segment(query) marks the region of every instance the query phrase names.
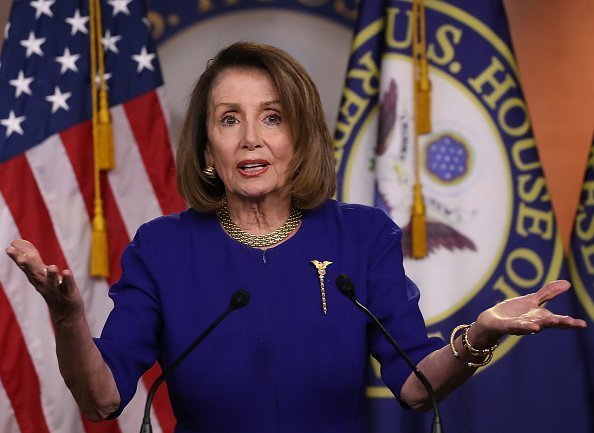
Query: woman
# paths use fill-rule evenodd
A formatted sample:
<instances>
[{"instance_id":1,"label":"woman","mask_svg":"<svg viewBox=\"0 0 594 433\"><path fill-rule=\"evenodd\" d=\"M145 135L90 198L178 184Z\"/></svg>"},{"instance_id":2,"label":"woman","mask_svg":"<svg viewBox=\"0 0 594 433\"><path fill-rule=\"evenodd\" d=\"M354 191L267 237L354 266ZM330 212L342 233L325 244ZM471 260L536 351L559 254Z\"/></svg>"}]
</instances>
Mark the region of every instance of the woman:
<instances>
[{"instance_id":1,"label":"woman","mask_svg":"<svg viewBox=\"0 0 594 433\"><path fill-rule=\"evenodd\" d=\"M381 211L363 206L341 204L331 200L335 187L332 145L315 86L303 68L286 53L266 45L239 42L221 51L210 63L193 91L177 153L178 187L192 208L180 214L159 218L142 226L122 257L123 276L110 292L115 304L100 339L93 340L84 318L83 304L71 273L44 264L32 244L18 239L6 250L47 302L55 326L59 362L64 379L84 412L93 420L117 416L133 396L139 376L157 360L165 370L228 303L231 293L241 288L252 293L249 306L230 316L166 381L177 420L176 432L365 432L364 379L369 352L381 362L384 381L404 405L421 410L430 407L425 389L377 330L333 287L336 276L345 272L354 279L358 298L368 305L425 374L441 398L489 361L502 335L535 333L547 327L584 327L586 322L550 312L539 306L568 289L568 282L552 282L533 294L506 301L480 314L475 323L454 340L452 348L428 337L418 307L419 291L403 272L400 229Z\"/></svg>"}]
</instances>

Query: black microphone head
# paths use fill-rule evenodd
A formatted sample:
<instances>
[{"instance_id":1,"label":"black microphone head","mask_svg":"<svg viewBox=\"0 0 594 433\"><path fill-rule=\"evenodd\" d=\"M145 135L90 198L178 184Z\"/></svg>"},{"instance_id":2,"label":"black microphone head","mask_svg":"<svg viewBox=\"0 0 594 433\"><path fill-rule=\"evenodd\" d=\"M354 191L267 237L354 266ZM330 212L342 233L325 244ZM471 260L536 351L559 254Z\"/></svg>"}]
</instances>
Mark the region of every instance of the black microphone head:
<instances>
[{"instance_id":1,"label":"black microphone head","mask_svg":"<svg viewBox=\"0 0 594 433\"><path fill-rule=\"evenodd\" d=\"M349 299L354 300L355 298L355 292L354 283L351 277L345 274L341 274L337 276L335 282L337 287L339 291Z\"/></svg>"},{"instance_id":2,"label":"black microphone head","mask_svg":"<svg viewBox=\"0 0 594 433\"><path fill-rule=\"evenodd\" d=\"M231 307L235 308L235 309L244 307L244 306L248 304L250 297L249 293L247 291L243 290L238 290L232 295L231 302Z\"/></svg>"}]
</instances>

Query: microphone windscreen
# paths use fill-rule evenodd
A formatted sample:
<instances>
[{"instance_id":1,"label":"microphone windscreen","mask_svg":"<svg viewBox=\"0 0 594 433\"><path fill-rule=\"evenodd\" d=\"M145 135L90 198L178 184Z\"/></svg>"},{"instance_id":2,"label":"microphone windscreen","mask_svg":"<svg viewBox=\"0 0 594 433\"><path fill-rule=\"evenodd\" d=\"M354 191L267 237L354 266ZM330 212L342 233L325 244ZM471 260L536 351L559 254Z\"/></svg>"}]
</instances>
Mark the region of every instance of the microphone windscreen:
<instances>
[{"instance_id":1,"label":"microphone windscreen","mask_svg":"<svg viewBox=\"0 0 594 433\"><path fill-rule=\"evenodd\" d=\"M241 308L248 304L250 297L249 293L247 291L243 290L238 290L232 295L231 302L231 306L234 308Z\"/></svg>"},{"instance_id":2,"label":"microphone windscreen","mask_svg":"<svg viewBox=\"0 0 594 433\"><path fill-rule=\"evenodd\" d=\"M355 292L354 283L351 277L345 274L339 274L336 279L335 282L338 289L341 293L350 299L355 299Z\"/></svg>"}]
</instances>

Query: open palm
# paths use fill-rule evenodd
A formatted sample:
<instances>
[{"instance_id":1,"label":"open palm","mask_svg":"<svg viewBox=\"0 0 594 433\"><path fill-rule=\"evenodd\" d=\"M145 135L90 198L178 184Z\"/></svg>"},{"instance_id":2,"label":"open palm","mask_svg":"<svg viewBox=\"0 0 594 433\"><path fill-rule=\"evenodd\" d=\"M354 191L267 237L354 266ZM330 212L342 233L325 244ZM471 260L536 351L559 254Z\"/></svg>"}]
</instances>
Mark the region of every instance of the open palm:
<instances>
[{"instance_id":1,"label":"open palm","mask_svg":"<svg viewBox=\"0 0 594 433\"><path fill-rule=\"evenodd\" d=\"M545 303L568 290L571 286L569 282L564 280L551 281L535 293L506 300L481 313L477 319L477 323L484 329L488 329L492 335L501 336L508 334L521 335L535 333L547 328L581 328L586 327L586 321L569 316L557 314L543 307Z\"/></svg>"}]
</instances>

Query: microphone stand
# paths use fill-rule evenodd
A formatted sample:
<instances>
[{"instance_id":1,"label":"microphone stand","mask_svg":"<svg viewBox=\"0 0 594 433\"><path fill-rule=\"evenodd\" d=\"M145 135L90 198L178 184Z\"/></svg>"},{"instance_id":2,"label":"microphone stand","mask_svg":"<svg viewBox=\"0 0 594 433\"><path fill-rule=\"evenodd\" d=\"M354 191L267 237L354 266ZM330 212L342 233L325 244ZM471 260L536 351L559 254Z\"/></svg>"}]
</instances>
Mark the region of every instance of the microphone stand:
<instances>
[{"instance_id":1,"label":"microphone stand","mask_svg":"<svg viewBox=\"0 0 594 433\"><path fill-rule=\"evenodd\" d=\"M226 310L201 334L197 337L191 345L170 365L168 369L163 371L161 375L155 380L148 393L144 411L144 415L140 433L152 433L152 428L150 418L150 408L157 389L166 378L204 339L234 310L244 307L249 302L250 296L248 291L240 290L235 292L232 296L230 304Z\"/></svg>"},{"instance_id":2,"label":"microphone stand","mask_svg":"<svg viewBox=\"0 0 594 433\"><path fill-rule=\"evenodd\" d=\"M411 360L407 354L394 339L369 309L368 309L357 300L354 290L354 283L350 277L345 274L341 274L336 279L336 285L340 292L353 302L355 306L366 314L375 324L379 328L383 334L402 357L425 388L430 398L434 415L432 433L443 433L440 413L437 399L434 391L430 383L426 377Z\"/></svg>"}]
</instances>

